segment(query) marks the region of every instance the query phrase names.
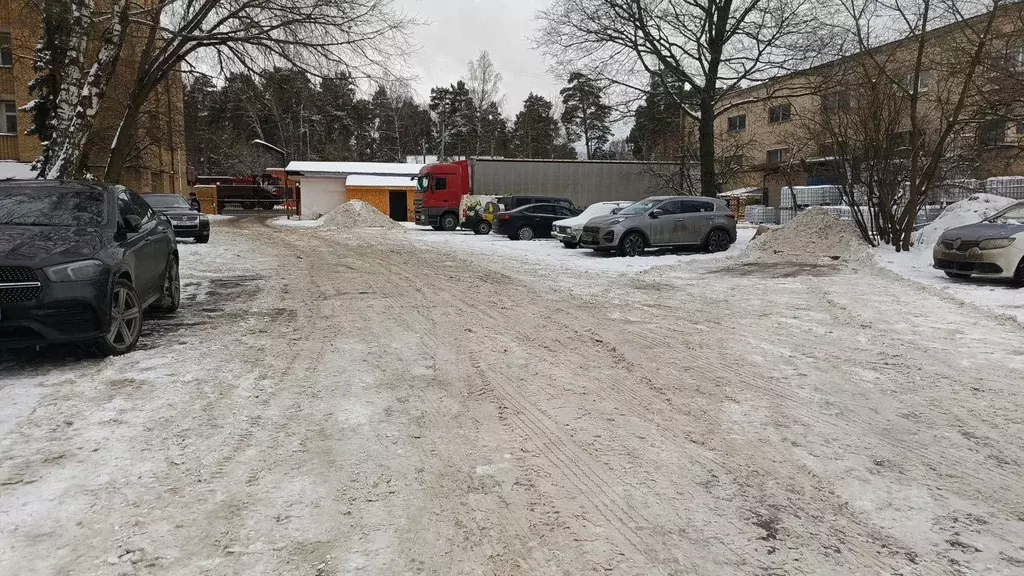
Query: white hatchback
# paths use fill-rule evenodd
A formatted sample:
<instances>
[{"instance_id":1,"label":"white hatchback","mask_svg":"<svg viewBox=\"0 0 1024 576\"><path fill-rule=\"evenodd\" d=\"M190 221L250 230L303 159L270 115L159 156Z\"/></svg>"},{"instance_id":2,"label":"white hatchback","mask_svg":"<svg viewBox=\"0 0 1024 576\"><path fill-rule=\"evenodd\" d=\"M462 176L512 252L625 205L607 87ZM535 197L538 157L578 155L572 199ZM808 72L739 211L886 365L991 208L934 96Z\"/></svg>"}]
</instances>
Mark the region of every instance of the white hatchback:
<instances>
[{"instance_id":1,"label":"white hatchback","mask_svg":"<svg viewBox=\"0 0 1024 576\"><path fill-rule=\"evenodd\" d=\"M592 218L612 214L634 203L630 201L606 201L592 204L578 216L553 222L552 236L563 243L566 248L573 249L577 248L579 244L579 239L585 224Z\"/></svg>"}]
</instances>

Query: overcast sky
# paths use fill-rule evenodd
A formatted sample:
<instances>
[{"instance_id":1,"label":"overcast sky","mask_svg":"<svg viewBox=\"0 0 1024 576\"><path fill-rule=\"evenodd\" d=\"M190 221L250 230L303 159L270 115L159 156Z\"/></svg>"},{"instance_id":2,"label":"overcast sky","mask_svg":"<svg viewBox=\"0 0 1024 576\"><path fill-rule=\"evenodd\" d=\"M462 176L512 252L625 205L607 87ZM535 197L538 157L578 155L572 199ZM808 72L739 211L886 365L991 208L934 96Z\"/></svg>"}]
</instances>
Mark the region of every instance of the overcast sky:
<instances>
[{"instance_id":1,"label":"overcast sky","mask_svg":"<svg viewBox=\"0 0 1024 576\"><path fill-rule=\"evenodd\" d=\"M414 30L412 41L420 47L410 60L413 72L419 76L414 85L420 99L427 101L431 86L452 84L466 74L467 62L485 49L489 52L496 68L503 76L502 88L507 97L504 110L510 118L521 109L521 103L531 91L555 101L565 79L556 79L550 76L540 53L531 49L531 38L538 24L534 20L535 13L549 4L550 0L395 0L396 7L427 20L427 24Z\"/></svg>"}]
</instances>

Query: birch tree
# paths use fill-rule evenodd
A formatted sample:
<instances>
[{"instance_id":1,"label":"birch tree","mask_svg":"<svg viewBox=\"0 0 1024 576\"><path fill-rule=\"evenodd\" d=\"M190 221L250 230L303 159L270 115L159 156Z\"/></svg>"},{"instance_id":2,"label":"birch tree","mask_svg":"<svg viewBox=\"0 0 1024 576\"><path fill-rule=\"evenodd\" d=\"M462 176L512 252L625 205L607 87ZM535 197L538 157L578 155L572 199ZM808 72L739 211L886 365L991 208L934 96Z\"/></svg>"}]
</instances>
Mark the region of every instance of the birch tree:
<instances>
[{"instance_id":1,"label":"birch tree","mask_svg":"<svg viewBox=\"0 0 1024 576\"><path fill-rule=\"evenodd\" d=\"M560 70L579 70L596 79L623 88L628 96L644 96L653 77L660 85L681 87L673 93L696 95L693 101L677 101L683 113L697 124L699 139L700 188L703 195L714 196L719 192L715 155L715 118L736 107L750 103L751 99L734 100L723 106L723 99L739 87L765 80L813 61L819 39L813 32L820 29L822 4L817 0L556 0L538 15L543 25L537 42ZM752 99L765 99L773 95L763 93Z\"/></svg>"},{"instance_id":2,"label":"birch tree","mask_svg":"<svg viewBox=\"0 0 1024 576\"><path fill-rule=\"evenodd\" d=\"M44 177L57 178L80 175L85 142L127 38L138 43L138 67L128 74L131 86L123 96L124 110L111 145L102 180L119 182L153 91L173 75L191 69L222 76L238 70L258 74L276 67L294 68L320 78L344 71L359 77L379 77L401 71L401 58L406 54L404 32L416 22L393 9L390 0L165 0L157 3L144 0L40 0L44 15L44 29L37 53L37 93L47 99L38 115L45 120L36 130L52 136L43 140L43 151L38 165ZM88 63L90 27L102 26L104 30L96 56Z\"/></svg>"},{"instance_id":3,"label":"birch tree","mask_svg":"<svg viewBox=\"0 0 1024 576\"><path fill-rule=\"evenodd\" d=\"M43 152L34 165L41 177L55 179L87 177L83 161L86 142L121 54L127 32L130 13L130 3L126 0L113 0L107 10L98 10L93 0L45 0L41 5L43 20L43 34L37 46L35 58L36 78L30 86L37 98L26 107L34 113L35 126L29 131L39 136L43 142ZM94 21L105 23L95 61L86 71L85 64L89 31Z\"/></svg>"}]
</instances>

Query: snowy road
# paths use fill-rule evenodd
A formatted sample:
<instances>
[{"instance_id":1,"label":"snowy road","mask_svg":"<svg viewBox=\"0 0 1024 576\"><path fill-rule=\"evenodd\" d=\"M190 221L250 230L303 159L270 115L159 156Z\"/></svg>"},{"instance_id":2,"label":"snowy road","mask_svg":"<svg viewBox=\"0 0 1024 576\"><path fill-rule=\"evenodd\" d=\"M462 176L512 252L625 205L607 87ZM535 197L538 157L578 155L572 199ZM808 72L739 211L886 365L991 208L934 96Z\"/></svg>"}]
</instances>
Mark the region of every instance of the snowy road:
<instances>
[{"instance_id":1,"label":"snowy road","mask_svg":"<svg viewBox=\"0 0 1024 576\"><path fill-rule=\"evenodd\" d=\"M182 245L185 306L175 318L151 322L142 351L112 360L23 357L0 364L0 574L309 574L707 574L1020 574L1024 569L1024 334L1019 324L872 268L748 266L735 259L664 257L665 264L634 271L610 265L552 267L552 257L474 251L471 241L424 239L421 232L299 230L244 219L217 223L209 246ZM567 250L556 258L593 258Z\"/></svg>"}]
</instances>

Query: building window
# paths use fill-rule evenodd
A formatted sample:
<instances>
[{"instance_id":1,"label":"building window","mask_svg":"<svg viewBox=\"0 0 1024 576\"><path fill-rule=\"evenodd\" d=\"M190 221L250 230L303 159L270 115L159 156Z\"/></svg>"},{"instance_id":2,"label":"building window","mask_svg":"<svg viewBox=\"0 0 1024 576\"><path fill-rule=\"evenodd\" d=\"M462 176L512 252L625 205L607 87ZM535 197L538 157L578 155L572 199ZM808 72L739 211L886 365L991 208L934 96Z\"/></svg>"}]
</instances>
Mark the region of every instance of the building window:
<instances>
[{"instance_id":1,"label":"building window","mask_svg":"<svg viewBox=\"0 0 1024 576\"><path fill-rule=\"evenodd\" d=\"M907 130L893 133L891 137L891 141L892 147L896 150L909 150L912 146L911 131Z\"/></svg>"},{"instance_id":2,"label":"building window","mask_svg":"<svg viewBox=\"0 0 1024 576\"><path fill-rule=\"evenodd\" d=\"M1020 136L1024 135L1024 122L1018 122L1016 125L1016 133L1019 137Z\"/></svg>"},{"instance_id":3,"label":"building window","mask_svg":"<svg viewBox=\"0 0 1024 576\"><path fill-rule=\"evenodd\" d=\"M982 122L979 126L978 135L979 145L985 147L1000 146L1006 144L1007 121L1000 119L993 119Z\"/></svg>"},{"instance_id":4,"label":"building window","mask_svg":"<svg viewBox=\"0 0 1024 576\"><path fill-rule=\"evenodd\" d=\"M922 70L918 76L918 92L921 93L927 92L931 86L931 70ZM908 92L912 92L914 74L912 73L899 78L899 84Z\"/></svg>"},{"instance_id":5,"label":"building window","mask_svg":"<svg viewBox=\"0 0 1024 576\"><path fill-rule=\"evenodd\" d=\"M824 112L832 114L843 111L848 111L851 106L850 94L844 92L842 93L833 93L822 96L822 107Z\"/></svg>"},{"instance_id":6,"label":"building window","mask_svg":"<svg viewBox=\"0 0 1024 576\"><path fill-rule=\"evenodd\" d=\"M734 132L745 131L746 127L746 114L734 116L727 118L727 132Z\"/></svg>"},{"instance_id":7,"label":"building window","mask_svg":"<svg viewBox=\"0 0 1024 576\"><path fill-rule=\"evenodd\" d=\"M150 178L151 182L150 187L150 192L155 193L164 193L163 179L163 175L159 172L151 172Z\"/></svg>"},{"instance_id":8,"label":"building window","mask_svg":"<svg viewBox=\"0 0 1024 576\"><path fill-rule=\"evenodd\" d=\"M788 148L783 148L779 149L767 150L767 164L770 166L778 166L787 160L789 151Z\"/></svg>"},{"instance_id":9,"label":"building window","mask_svg":"<svg viewBox=\"0 0 1024 576\"><path fill-rule=\"evenodd\" d=\"M10 32L0 32L0 67L9 67L13 65L12 52L12 41Z\"/></svg>"},{"instance_id":10,"label":"building window","mask_svg":"<svg viewBox=\"0 0 1024 576\"><path fill-rule=\"evenodd\" d=\"M5 102L0 102L0 112L2 112L2 117L0 117L0 134L11 135L16 135L18 132L18 118L17 107L14 102L7 101Z\"/></svg>"},{"instance_id":11,"label":"building window","mask_svg":"<svg viewBox=\"0 0 1024 576\"><path fill-rule=\"evenodd\" d=\"M782 105L774 106L769 109L769 123L777 123L786 122L791 119L792 106L789 104L784 104Z\"/></svg>"}]
</instances>

